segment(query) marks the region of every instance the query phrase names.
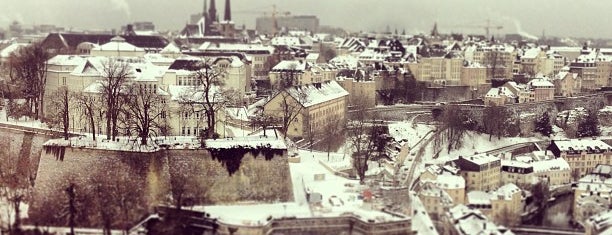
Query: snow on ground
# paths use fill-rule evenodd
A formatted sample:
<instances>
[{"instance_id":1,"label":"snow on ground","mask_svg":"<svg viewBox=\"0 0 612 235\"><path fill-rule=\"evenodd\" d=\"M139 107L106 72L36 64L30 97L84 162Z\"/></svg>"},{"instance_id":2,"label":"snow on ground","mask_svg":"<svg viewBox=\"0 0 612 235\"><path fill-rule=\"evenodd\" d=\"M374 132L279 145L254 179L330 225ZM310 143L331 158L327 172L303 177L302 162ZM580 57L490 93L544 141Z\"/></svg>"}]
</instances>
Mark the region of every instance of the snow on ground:
<instances>
[{"instance_id":1,"label":"snow on ground","mask_svg":"<svg viewBox=\"0 0 612 235\"><path fill-rule=\"evenodd\" d=\"M264 225L269 217L277 218L286 217L306 218L313 217L330 217L350 214L355 215L366 221L370 219L378 222L399 220L399 218L383 212L369 209L358 196L365 188L359 184L358 180L347 179L336 175L324 167L319 161L327 160L327 153L319 152L312 152L305 150L300 150L299 155L301 159L300 163L289 163L294 190L294 201L290 202L269 204L246 204L226 206L207 206L193 207L197 210L202 210L223 222L236 224L251 225ZM306 191L313 193L320 193L322 197L321 206L310 206L306 199ZM334 159L341 159L343 155L331 153Z\"/></svg>"},{"instance_id":2,"label":"snow on ground","mask_svg":"<svg viewBox=\"0 0 612 235\"><path fill-rule=\"evenodd\" d=\"M226 125L227 136L230 137L241 137L248 136L252 131L249 127L245 126L243 128L232 126L234 125Z\"/></svg>"},{"instance_id":3,"label":"snow on ground","mask_svg":"<svg viewBox=\"0 0 612 235\"><path fill-rule=\"evenodd\" d=\"M2 108L0 111L0 123L4 123L9 124L21 126L35 128L49 130L49 127L44 123L43 123L39 120L35 120L31 118L25 117L19 118L21 119L8 118L8 120L7 121L6 113L6 109Z\"/></svg>"},{"instance_id":4,"label":"snow on ground","mask_svg":"<svg viewBox=\"0 0 612 235\"><path fill-rule=\"evenodd\" d=\"M456 159L460 156L469 156L515 144L542 141L543 140L535 137L503 137L499 140L494 135L489 142L489 135L470 131L464 137L462 146L458 149L454 149L448 152L444 144L442 149L439 153L439 155L435 162L440 163L443 161L447 161ZM434 151L433 144L433 140L425 151L424 157L425 157L424 161L429 161L432 159L426 159L433 157L438 151Z\"/></svg>"},{"instance_id":5,"label":"snow on ground","mask_svg":"<svg viewBox=\"0 0 612 235\"><path fill-rule=\"evenodd\" d=\"M233 119L236 120L249 121L249 113L247 107L240 107L238 108L226 108L226 111L229 116Z\"/></svg>"},{"instance_id":6,"label":"snow on ground","mask_svg":"<svg viewBox=\"0 0 612 235\"><path fill-rule=\"evenodd\" d=\"M0 200L0 228L7 228L9 223L13 224L15 220L14 216L15 216L13 207L11 204L4 200ZM20 212L21 210L20 217L23 219L27 218L28 212L28 208L29 208L27 204L22 202L20 205Z\"/></svg>"},{"instance_id":7,"label":"snow on ground","mask_svg":"<svg viewBox=\"0 0 612 235\"><path fill-rule=\"evenodd\" d=\"M434 129L432 125L418 124L414 124L414 126L412 122L399 122L395 123L389 124L389 134L397 141L401 144L407 143L411 146L415 144L420 140L429 132Z\"/></svg>"}]
</instances>

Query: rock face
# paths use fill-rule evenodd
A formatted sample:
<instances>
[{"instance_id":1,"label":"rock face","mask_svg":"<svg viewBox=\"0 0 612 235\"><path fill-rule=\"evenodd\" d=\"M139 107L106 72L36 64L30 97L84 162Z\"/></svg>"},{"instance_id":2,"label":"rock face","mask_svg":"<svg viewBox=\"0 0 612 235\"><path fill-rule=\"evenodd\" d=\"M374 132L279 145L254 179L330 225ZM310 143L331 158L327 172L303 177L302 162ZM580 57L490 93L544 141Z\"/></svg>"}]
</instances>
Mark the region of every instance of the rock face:
<instances>
[{"instance_id":1,"label":"rock face","mask_svg":"<svg viewBox=\"0 0 612 235\"><path fill-rule=\"evenodd\" d=\"M135 221L160 203L174 205L178 203L183 205L204 204L229 204L239 202L280 202L293 200L293 192L286 150L281 155L265 156L262 152L256 156L249 154L240 157L239 167L231 175L224 159L214 158L208 150L162 150L151 153L100 150L66 147L63 160L43 150L40 159L33 200L29 214L44 224L65 224L66 218L47 219L47 211L63 211L67 206L68 198L64 190L71 184L77 185L77 199L86 204L90 203L95 204L96 198L107 197L115 198L119 201L124 199L121 195L129 195L134 204L130 209L136 212L125 219ZM87 219L82 221L81 226L96 225L98 211L89 211ZM110 210L115 202L112 200L100 202L105 204L102 210ZM112 186L100 191L97 185L108 183ZM122 227L121 222L113 223L113 227ZM104 194L107 190L114 191L111 196ZM89 205L90 208L99 208L99 205ZM122 188L115 185L124 185Z\"/></svg>"}]
</instances>

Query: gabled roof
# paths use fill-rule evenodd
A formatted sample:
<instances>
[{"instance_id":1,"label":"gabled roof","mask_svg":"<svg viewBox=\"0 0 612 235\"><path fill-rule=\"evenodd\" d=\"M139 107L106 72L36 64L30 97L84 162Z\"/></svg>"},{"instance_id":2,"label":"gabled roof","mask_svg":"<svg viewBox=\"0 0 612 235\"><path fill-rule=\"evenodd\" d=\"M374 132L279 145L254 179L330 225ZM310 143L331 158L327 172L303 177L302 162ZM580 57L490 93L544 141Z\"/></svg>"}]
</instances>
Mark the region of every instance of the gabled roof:
<instances>
[{"instance_id":1,"label":"gabled roof","mask_svg":"<svg viewBox=\"0 0 612 235\"><path fill-rule=\"evenodd\" d=\"M204 64L202 60L194 59L177 59L170 65L169 70L179 70L194 71L198 71L202 69L204 65Z\"/></svg>"},{"instance_id":2,"label":"gabled roof","mask_svg":"<svg viewBox=\"0 0 612 235\"><path fill-rule=\"evenodd\" d=\"M332 80L321 83L317 83L299 86L295 86L283 91L287 93L305 108L309 107L329 101L343 97L348 96L348 92L341 87L337 82ZM269 102L282 93L278 92L267 101Z\"/></svg>"},{"instance_id":3,"label":"gabled roof","mask_svg":"<svg viewBox=\"0 0 612 235\"><path fill-rule=\"evenodd\" d=\"M43 41L43 46L46 41L57 39L61 40L66 47L72 48L76 48L80 43L85 42L89 42L99 44L104 44L110 42L112 38L116 36L111 34L94 34L72 33L50 33ZM122 35L126 42L131 44L137 47L144 48L153 48L162 49L170 42L163 37L154 35Z\"/></svg>"},{"instance_id":4,"label":"gabled roof","mask_svg":"<svg viewBox=\"0 0 612 235\"><path fill-rule=\"evenodd\" d=\"M307 62L301 61L290 61L286 60L280 62L276 65L273 67L272 71L282 71L289 70L302 71L307 70L310 66L311 65Z\"/></svg>"}]
</instances>

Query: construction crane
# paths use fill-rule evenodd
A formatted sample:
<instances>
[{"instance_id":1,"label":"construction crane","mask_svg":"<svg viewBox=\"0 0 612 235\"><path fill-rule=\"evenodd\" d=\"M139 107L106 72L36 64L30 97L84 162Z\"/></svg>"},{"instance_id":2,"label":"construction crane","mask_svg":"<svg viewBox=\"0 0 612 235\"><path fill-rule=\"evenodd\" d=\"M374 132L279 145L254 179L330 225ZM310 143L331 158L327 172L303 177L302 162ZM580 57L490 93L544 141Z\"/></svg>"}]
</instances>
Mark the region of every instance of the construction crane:
<instances>
[{"instance_id":1,"label":"construction crane","mask_svg":"<svg viewBox=\"0 0 612 235\"><path fill-rule=\"evenodd\" d=\"M492 29L499 30L503 29L503 26L501 25L491 25L491 23L489 19L487 19L486 22L486 24L473 24L459 25L455 25L451 27L459 27L468 28L466 27L475 28L481 28L485 29L486 37L488 38L490 35L490 30Z\"/></svg>"},{"instance_id":2,"label":"construction crane","mask_svg":"<svg viewBox=\"0 0 612 235\"><path fill-rule=\"evenodd\" d=\"M273 35L277 34L279 30L277 17L280 16L288 16L292 14L288 11L282 11L280 13L277 9L276 5L271 5L272 9L272 11L262 11L252 10L240 11L236 11L236 13L253 14L263 14L264 17L267 17L269 15L271 16L273 23Z\"/></svg>"}]
</instances>

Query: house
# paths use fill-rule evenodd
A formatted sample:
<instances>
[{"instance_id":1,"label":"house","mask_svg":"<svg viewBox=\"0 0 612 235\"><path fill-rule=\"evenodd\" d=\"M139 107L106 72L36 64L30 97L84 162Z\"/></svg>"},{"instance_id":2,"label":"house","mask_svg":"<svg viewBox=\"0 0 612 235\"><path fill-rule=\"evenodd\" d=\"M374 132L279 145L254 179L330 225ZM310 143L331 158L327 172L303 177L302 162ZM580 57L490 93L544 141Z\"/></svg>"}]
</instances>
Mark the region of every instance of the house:
<instances>
[{"instance_id":1,"label":"house","mask_svg":"<svg viewBox=\"0 0 612 235\"><path fill-rule=\"evenodd\" d=\"M612 231L612 210L607 210L589 217L583 224L587 233L584 234L589 235L610 234Z\"/></svg>"},{"instance_id":2,"label":"house","mask_svg":"<svg viewBox=\"0 0 612 235\"><path fill-rule=\"evenodd\" d=\"M459 173L465 180L467 191L477 190L482 191L491 191L497 189L501 184L501 161L499 157L486 154L479 154L473 156L465 157L461 156L456 160L454 162L459 169Z\"/></svg>"},{"instance_id":3,"label":"house","mask_svg":"<svg viewBox=\"0 0 612 235\"><path fill-rule=\"evenodd\" d=\"M492 88L487 92L483 98L483 99L485 106L503 106L503 105L516 103L517 98L518 98L511 90L506 87L502 86L503 87Z\"/></svg>"},{"instance_id":4,"label":"house","mask_svg":"<svg viewBox=\"0 0 612 235\"><path fill-rule=\"evenodd\" d=\"M198 50L202 52L231 53L242 53L249 57L252 62L252 66L253 74L256 78L267 78L269 70L274 65L269 63L270 57L275 53L275 48L271 46L265 46L261 44L228 43L224 43L220 42L216 43L210 42L205 42L201 44Z\"/></svg>"},{"instance_id":5,"label":"house","mask_svg":"<svg viewBox=\"0 0 612 235\"><path fill-rule=\"evenodd\" d=\"M560 186L570 183L571 179L571 172L570 167L566 160L562 158L557 158L549 151L537 151L517 156L513 156L511 160L502 160L502 184L513 183L522 186L528 186L536 183L541 180L545 181L551 186Z\"/></svg>"},{"instance_id":6,"label":"house","mask_svg":"<svg viewBox=\"0 0 612 235\"><path fill-rule=\"evenodd\" d=\"M449 171L442 167L436 165L432 165L427 167L420 177L421 182L431 182L439 188L443 190L451 197L453 205L461 204L465 204L466 198L466 182L464 178Z\"/></svg>"},{"instance_id":7,"label":"house","mask_svg":"<svg viewBox=\"0 0 612 235\"><path fill-rule=\"evenodd\" d=\"M497 235L513 235L512 231L502 226L498 226L487 218L483 213L476 209L471 209L464 205L458 205L448 210L445 223L446 234L457 235L488 234Z\"/></svg>"},{"instance_id":8,"label":"house","mask_svg":"<svg viewBox=\"0 0 612 235\"><path fill-rule=\"evenodd\" d=\"M612 147L601 140L595 139L570 139L566 140L553 140L547 149L553 153L555 157L565 159L568 163L572 171L572 177L582 177L592 172L598 164L612 164Z\"/></svg>"},{"instance_id":9,"label":"house","mask_svg":"<svg viewBox=\"0 0 612 235\"><path fill-rule=\"evenodd\" d=\"M279 121L292 115L294 119L287 128L287 136L292 137L305 137L330 131L327 128L331 122L344 122L346 119L348 92L341 87L335 80L318 83L314 83L303 85L294 86L276 93L264 104L263 109L264 114L274 117ZM286 112L291 110L299 113L290 114Z\"/></svg>"},{"instance_id":10,"label":"house","mask_svg":"<svg viewBox=\"0 0 612 235\"><path fill-rule=\"evenodd\" d=\"M553 82L555 89L555 95L560 96L566 97L570 97L574 96L580 92L580 84L581 80L577 73L573 73L569 72L569 68L566 70L562 70L553 78Z\"/></svg>"},{"instance_id":11,"label":"house","mask_svg":"<svg viewBox=\"0 0 612 235\"><path fill-rule=\"evenodd\" d=\"M554 99L554 90L555 92L554 84L549 81L548 79L541 77L533 79L527 83L528 87L532 94L533 100L533 102L539 102L543 101L552 100Z\"/></svg>"}]
</instances>

